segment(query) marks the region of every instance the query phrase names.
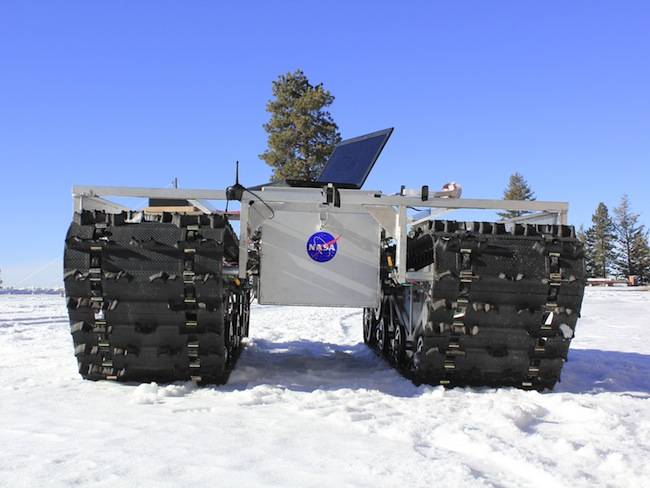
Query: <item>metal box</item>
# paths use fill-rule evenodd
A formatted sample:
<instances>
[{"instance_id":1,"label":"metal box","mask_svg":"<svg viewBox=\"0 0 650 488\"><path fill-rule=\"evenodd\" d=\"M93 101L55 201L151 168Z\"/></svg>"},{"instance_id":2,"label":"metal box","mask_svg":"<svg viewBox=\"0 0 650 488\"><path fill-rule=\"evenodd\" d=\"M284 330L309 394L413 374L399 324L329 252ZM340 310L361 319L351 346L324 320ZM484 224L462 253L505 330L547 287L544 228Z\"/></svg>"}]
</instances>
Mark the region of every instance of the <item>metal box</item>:
<instances>
[{"instance_id":1,"label":"metal box","mask_svg":"<svg viewBox=\"0 0 650 488\"><path fill-rule=\"evenodd\" d=\"M311 205L286 204L275 208L273 218L264 221L262 226L260 275L258 301L263 304L356 307L378 307L380 295L379 271L380 247L380 226L363 207L320 209Z\"/></svg>"}]
</instances>

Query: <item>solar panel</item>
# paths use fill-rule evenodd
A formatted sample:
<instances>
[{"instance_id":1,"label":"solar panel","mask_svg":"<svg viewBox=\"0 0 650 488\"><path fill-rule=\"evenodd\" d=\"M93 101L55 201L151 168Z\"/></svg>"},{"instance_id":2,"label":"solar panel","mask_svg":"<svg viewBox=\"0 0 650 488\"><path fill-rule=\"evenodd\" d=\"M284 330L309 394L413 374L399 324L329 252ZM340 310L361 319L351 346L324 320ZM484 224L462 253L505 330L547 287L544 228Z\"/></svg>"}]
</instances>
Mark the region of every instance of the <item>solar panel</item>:
<instances>
[{"instance_id":1,"label":"solar panel","mask_svg":"<svg viewBox=\"0 0 650 488\"><path fill-rule=\"evenodd\" d=\"M375 163L394 128L390 128L351 139L345 140L338 144L331 155L327 163L317 180L320 184L332 183L354 188L361 188Z\"/></svg>"}]
</instances>

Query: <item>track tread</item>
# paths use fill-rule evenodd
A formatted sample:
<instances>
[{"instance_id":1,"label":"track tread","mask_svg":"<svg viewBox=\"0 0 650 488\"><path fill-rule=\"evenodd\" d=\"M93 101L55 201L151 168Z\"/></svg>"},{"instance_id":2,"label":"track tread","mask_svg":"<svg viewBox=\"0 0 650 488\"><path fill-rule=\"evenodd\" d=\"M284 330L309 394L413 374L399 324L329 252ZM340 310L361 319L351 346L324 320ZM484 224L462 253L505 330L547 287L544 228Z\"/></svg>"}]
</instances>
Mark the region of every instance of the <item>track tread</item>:
<instances>
[{"instance_id":1,"label":"track tread","mask_svg":"<svg viewBox=\"0 0 650 488\"><path fill-rule=\"evenodd\" d=\"M428 315L426 322L408 331L407 354L403 361L395 362L395 354L378 352L403 373L417 383L442 384L448 386L511 386L540 390L552 387L558 381L579 316L585 282L582 246L572 226L519 224L508 226L502 223L478 222L434 221L409 240L407 259L409 269L418 270L431 265L434 279L429 284L425 283ZM386 297L391 296L399 305L403 289L385 281L383 307L396 306Z\"/></svg>"},{"instance_id":2,"label":"track tread","mask_svg":"<svg viewBox=\"0 0 650 488\"><path fill-rule=\"evenodd\" d=\"M247 335L248 323L249 291L236 280L226 279L222 272L224 260L235 261L238 254L237 238L227 220L221 214L193 215L169 213L145 215L134 212L118 214L85 211L76 216L68 231L64 256L64 278L72 336L81 376L89 380L156 381L194 380L203 383L224 383L237 359L242 337Z\"/></svg>"}]
</instances>

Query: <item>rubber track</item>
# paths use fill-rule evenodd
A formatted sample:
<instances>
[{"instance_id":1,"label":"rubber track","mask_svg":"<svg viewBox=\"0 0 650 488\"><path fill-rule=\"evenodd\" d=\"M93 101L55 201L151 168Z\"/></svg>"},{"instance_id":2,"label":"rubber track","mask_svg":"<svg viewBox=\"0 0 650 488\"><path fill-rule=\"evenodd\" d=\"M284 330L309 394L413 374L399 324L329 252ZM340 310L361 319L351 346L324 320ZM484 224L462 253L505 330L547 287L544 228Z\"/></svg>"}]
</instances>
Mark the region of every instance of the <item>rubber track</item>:
<instances>
[{"instance_id":1,"label":"rubber track","mask_svg":"<svg viewBox=\"0 0 650 488\"><path fill-rule=\"evenodd\" d=\"M224 383L237 358L241 338L247 334L249 295L246 289L223 278L223 260L236 261L238 249L237 238L226 219L221 214L191 215L168 213L144 216L134 212L118 214L85 211L76 215L67 233L64 257L64 278L71 329L80 375L89 380L154 381L194 380L203 383Z\"/></svg>"},{"instance_id":2,"label":"rubber track","mask_svg":"<svg viewBox=\"0 0 650 488\"><path fill-rule=\"evenodd\" d=\"M502 223L436 221L409 241L408 268L416 270L433 264L434 282L424 285L424 293L430 297L427 308L428 318L424 327L420 326L408 333L407 352L402 363L394 365L418 383L440 384L452 386L514 386L541 390L552 387L559 379L580 312L585 281L582 247L572 227L556 225L515 225L508 228ZM391 295L398 304L403 303L399 289L391 288L384 290L386 295L384 313ZM390 357L390 350L381 352Z\"/></svg>"}]
</instances>

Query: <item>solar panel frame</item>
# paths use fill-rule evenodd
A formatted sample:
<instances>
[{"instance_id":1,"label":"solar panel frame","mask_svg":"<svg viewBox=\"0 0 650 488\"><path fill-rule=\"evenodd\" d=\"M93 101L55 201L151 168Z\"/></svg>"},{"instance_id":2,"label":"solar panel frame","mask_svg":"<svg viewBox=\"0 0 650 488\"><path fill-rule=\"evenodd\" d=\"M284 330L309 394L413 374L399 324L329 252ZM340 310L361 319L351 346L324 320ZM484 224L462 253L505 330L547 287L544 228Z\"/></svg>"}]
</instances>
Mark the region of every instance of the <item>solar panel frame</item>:
<instances>
[{"instance_id":1,"label":"solar panel frame","mask_svg":"<svg viewBox=\"0 0 650 488\"><path fill-rule=\"evenodd\" d=\"M326 165L321 172L316 181L323 184L330 183L344 185L358 189L362 187L366 180L383 149L391 135L394 129L393 127L378 131L342 141L338 144L330 156ZM336 163L335 155L339 148L344 148L350 144L358 143L376 137L384 136L381 142L377 147L376 151L372 155L371 160L368 161L361 179L354 182L346 181L333 181L323 178L328 170L331 170Z\"/></svg>"}]
</instances>

